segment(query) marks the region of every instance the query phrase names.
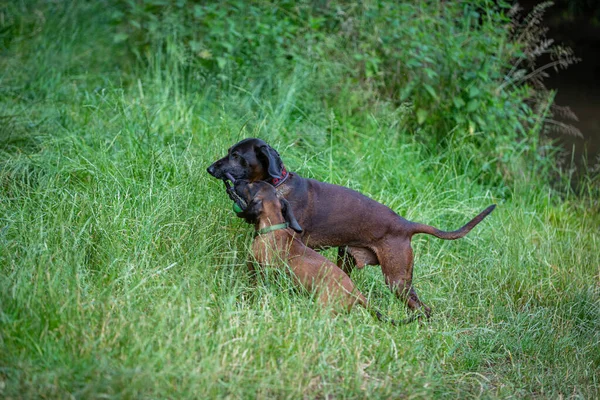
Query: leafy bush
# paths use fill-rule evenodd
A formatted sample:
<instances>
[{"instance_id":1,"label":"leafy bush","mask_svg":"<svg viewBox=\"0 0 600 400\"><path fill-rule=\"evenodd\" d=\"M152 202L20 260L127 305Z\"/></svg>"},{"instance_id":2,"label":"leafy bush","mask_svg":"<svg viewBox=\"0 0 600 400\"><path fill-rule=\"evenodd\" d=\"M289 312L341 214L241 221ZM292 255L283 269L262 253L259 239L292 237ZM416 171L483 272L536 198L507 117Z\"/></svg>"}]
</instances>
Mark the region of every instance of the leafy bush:
<instances>
[{"instance_id":1,"label":"leafy bush","mask_svg":"<svg viewBox=\"0 0 600 400\"><path fill-rule=\"evenodd\" d=\"M185 70L186 81L217 85L223 89L234 87L250 88L264 94L275 91L291 75L300 68L308 72L302 88L309 101L295 105L312 116L316 98L326 107L340 108L351 114L367 110L374 104L382 102L411 111L402 119L403 128L436 150L442 145L451 150L456 147L463 149L459 157L464 165L469 164L481 178L498 183L534 163L549 167L547 148L541 145L539 134L553 98L543 87L528 84L531 77L540 78L541 74L527 74L528 68L535 68L535 59L552 48L543 34L527 35L527 30L539 23L540 12L521 25L512 20L514 10L504 3L485 0L470 2L396 2L392 1L357 3L339 0L324 3L310 0L271 3L234 0L197 3L184 0L122 0L117 4L115 40L125 42L132 53L143 59L152 60L157 48L172 46L179 57L169 57ZM358 102L348 109L347 97L338 94L349 90L360 93Z\"/></svg>"}]
</instances>

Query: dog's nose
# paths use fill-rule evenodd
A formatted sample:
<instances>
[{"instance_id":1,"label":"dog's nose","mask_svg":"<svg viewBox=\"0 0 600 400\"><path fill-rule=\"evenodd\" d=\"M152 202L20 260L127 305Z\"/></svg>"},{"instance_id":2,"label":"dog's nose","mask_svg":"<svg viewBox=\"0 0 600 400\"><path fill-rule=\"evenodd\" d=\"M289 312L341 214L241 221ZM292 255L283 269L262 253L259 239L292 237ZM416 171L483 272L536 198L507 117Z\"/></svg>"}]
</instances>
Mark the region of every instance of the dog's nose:
<instances>
[{"instance_id":1,"label":"dog's nose","mask_svg":"<svg viewBox=\"0 0 600 400\"><path fill-rule=\"evenodd\" d=\"M210 165L207 169L207 171L210 175L214 176L215 172L215 168L213 163L212 165Z\"/></svg>"}]
</instances>

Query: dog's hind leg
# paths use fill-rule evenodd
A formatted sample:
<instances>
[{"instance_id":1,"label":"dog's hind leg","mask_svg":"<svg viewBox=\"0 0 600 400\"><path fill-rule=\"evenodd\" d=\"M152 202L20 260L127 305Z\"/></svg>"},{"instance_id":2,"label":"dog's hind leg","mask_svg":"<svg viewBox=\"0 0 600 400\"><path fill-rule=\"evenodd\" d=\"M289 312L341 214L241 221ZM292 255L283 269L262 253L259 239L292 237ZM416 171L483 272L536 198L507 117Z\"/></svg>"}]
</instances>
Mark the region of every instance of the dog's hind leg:
<instances>
[{"instance_id":1,"label":"dog's hind leg","mask_svg":"<svg viewBox=\"0 0 600 400\"><path fill-rule=\"evenodd\" d=\"M413 266L413 252L408 239L401 237L388 238L382 246L375 249L387 284L392 291L413 311L422 312L428 319L431 314L431 309L422 302L418 297L416 292L412 286Z\"/></svg>"}]
</instances>

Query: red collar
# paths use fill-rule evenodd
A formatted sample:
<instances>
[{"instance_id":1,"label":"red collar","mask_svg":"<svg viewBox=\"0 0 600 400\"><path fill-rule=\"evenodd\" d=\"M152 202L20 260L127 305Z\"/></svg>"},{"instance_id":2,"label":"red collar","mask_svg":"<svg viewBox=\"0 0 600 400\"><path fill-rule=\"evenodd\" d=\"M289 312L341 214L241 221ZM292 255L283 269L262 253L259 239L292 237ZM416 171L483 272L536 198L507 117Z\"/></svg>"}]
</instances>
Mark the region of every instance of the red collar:
<instances>
[{"instance_id":1,"label":"red collar","mask_svg":"<svg viewBox=\"0 0 600 400\"><path fill-rule=\"evenodd\" d=\"M289 174L286 169L284 165L282 168L281 177L279 178L274 178L271 180L271 184L275 187L277 187L281 185L283 183L289 178Z\"/></svg>"}]
</instances>

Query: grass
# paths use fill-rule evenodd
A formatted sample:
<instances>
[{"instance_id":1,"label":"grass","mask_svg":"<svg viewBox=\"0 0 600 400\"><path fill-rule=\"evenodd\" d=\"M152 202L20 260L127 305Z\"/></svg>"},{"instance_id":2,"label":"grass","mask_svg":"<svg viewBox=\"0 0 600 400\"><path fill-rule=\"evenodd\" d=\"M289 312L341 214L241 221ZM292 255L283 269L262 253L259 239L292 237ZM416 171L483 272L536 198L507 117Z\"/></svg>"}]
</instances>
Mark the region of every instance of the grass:
<instances>
[{"instance_id":1,"label":"grass","mask_svg":"<svg viewBox=\"0 0 600 400\"><path fill-rule=\"evenodd\" d=\"M1 59L0 113L2 117L0 177L0 398L324 398L561 397L592 398L600 396L600 286L599 217L592 198L563 197L526 170L509 188L491 187L476 179L478 171L451 162L402 131L402 110L383 104L361 115L332 107L319 116L300 118L293 105L302 92L302 76L282 83L279 93L267 98L256 97L251 87L223 92L213 89L186 91L178 71L132 65L122 71L119 47L107 40L109 28L95 4L75 4L45 16L43 29L36 33L39 14L5 6L22 30L14 34ZM435 310L431 322L400 327L381 324L360 308L333 318L282 277L252 285L245 270L252 228L235 218L221 184L210 178L204 169L233 143L246 136L262 136L279 149L289 169L306 176L352 187L386 204L405 217L447 229L457 228L492 202L500 207L462 241L448 242L424 236L415 237L415 283L420 297ZM400 319L406 314L403 305L386 289L378 266L353 272L353 281L386 315ZM70 23L86 16L98 23Z\"/></svg>"}]
</instances>

